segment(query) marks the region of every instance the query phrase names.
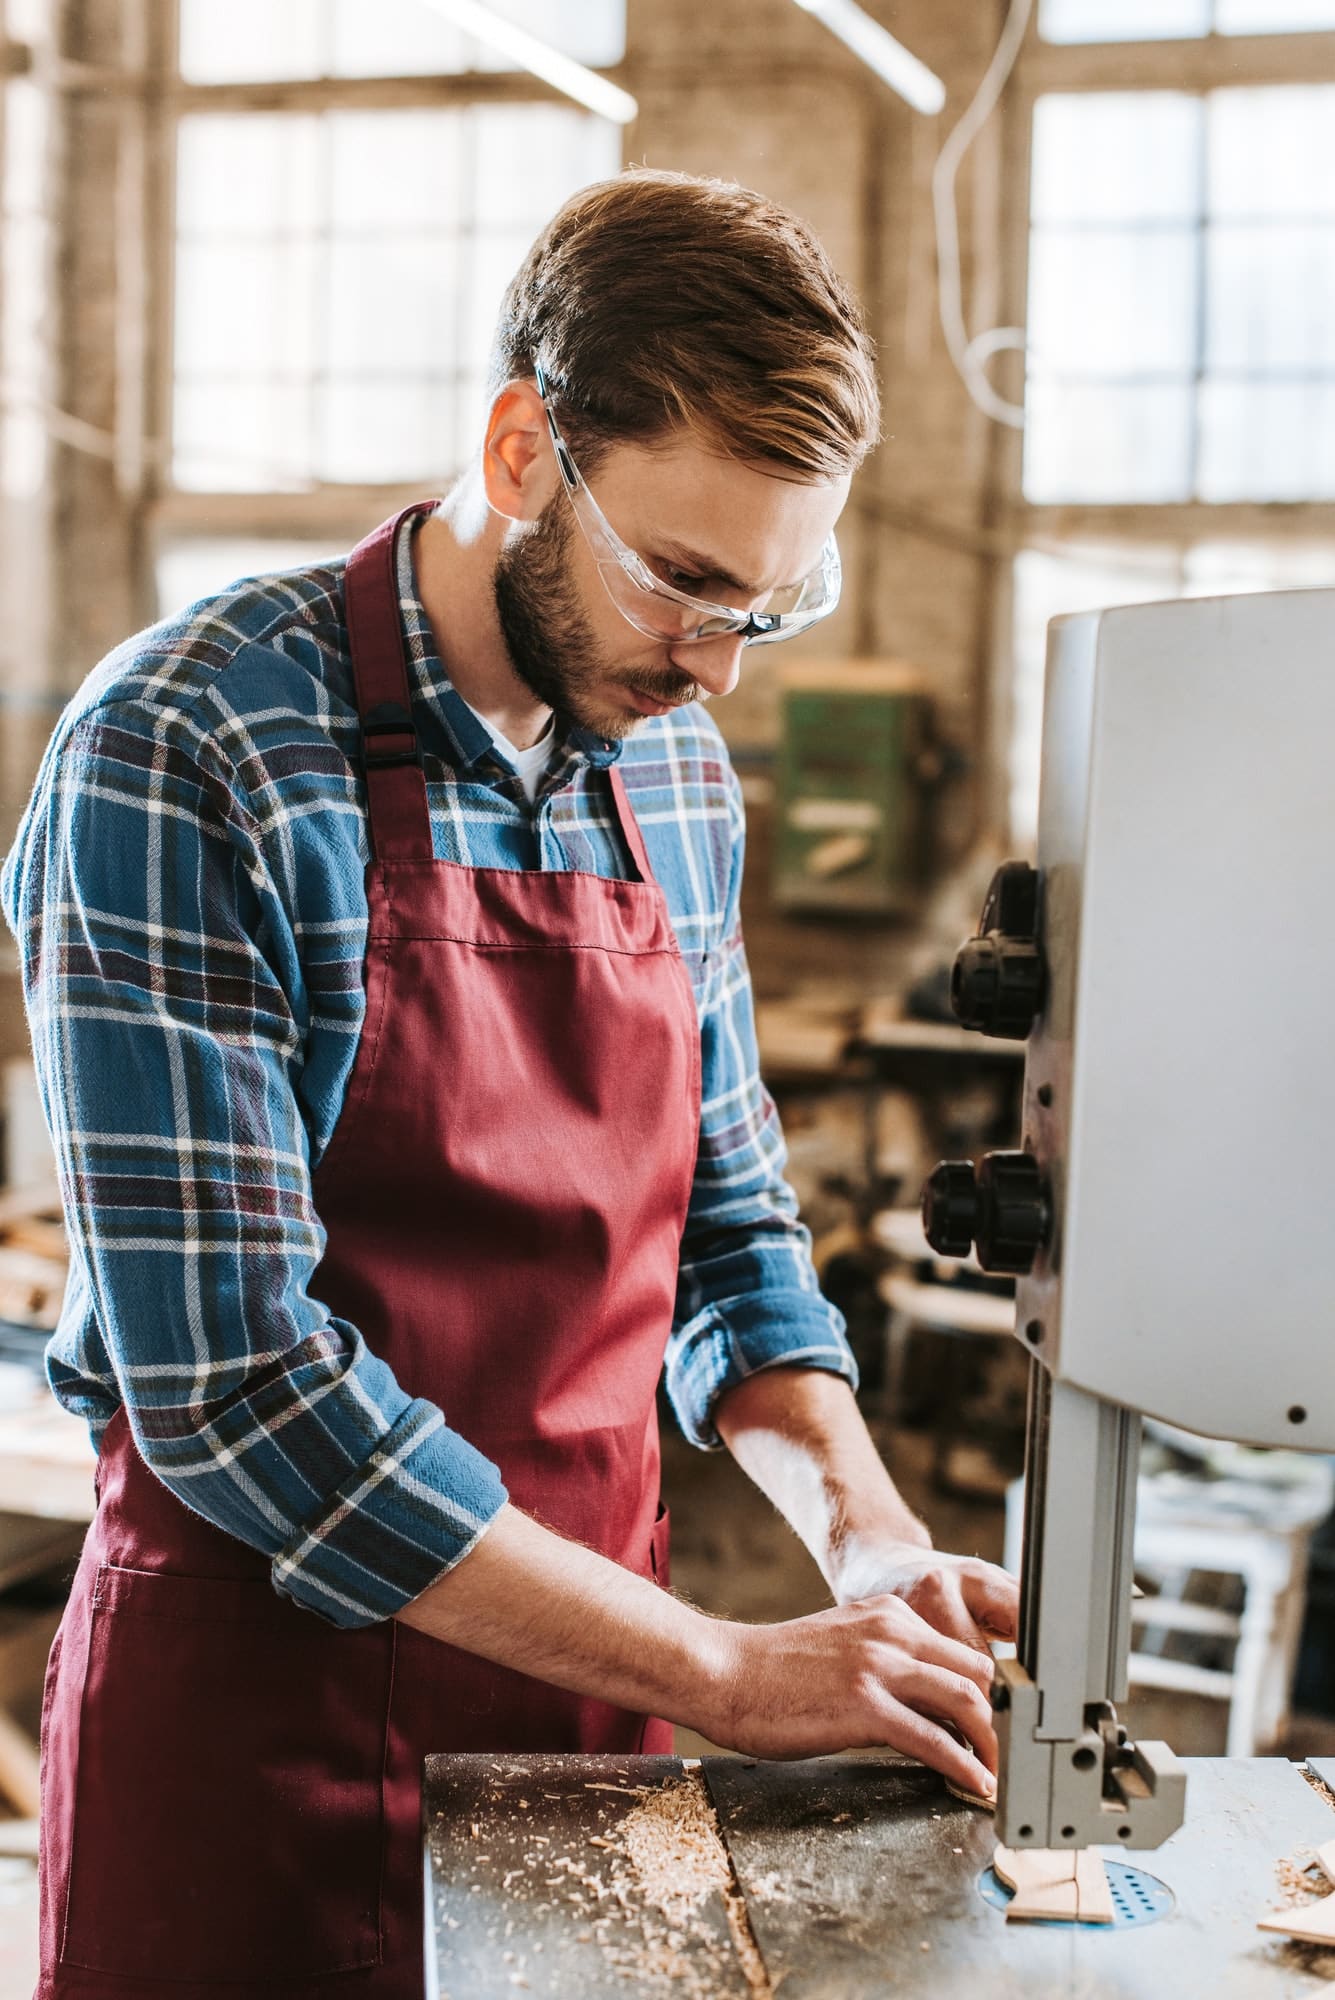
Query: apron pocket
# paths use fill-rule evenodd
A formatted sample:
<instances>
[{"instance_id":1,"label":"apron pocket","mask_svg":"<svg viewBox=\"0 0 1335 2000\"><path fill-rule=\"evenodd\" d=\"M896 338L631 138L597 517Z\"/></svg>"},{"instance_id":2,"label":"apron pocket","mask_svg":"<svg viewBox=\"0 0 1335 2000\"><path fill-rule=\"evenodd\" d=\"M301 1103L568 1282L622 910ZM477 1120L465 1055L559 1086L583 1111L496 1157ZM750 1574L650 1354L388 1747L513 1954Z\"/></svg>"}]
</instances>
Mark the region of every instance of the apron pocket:
<instances>
[{"instance_id":1,"label":"apron pocket","mask_svg":"<svg viewBox=\"0 0 1335 2000\"><path fill-rule=\"evenodd\" d=\"M205 1579L103 1565L98 1572L78 1730L74 1827L61 1959L66 1964L141 1980L304 1979L379 1962L383 1775L394 1638L392 1625L342 1632L277 1597L266 1580Z\"/></svg>"}]
</instances>

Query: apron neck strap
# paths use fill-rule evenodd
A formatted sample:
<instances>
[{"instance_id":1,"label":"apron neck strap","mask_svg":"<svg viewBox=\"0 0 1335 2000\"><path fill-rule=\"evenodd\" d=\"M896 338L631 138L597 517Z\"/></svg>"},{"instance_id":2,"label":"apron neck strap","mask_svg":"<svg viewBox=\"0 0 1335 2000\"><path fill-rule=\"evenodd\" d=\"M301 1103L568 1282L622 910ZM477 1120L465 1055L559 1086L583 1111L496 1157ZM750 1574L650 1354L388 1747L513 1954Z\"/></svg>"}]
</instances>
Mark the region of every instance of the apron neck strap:
<instances>
[{"instance_id":1,"label":"apron neck strap","mask_svg":"<svg viewBox=\"0 0 1335 2000\"><path fill-rule=\"evenodd\" d=\"M361 727L371 849L377 861L434 859L428 802L420 750L411 711L411 690L399 602L396 559L398 530L405 522L433 511L437 502L429 500L412 504L374 530L349 555L345 575L345 603L355 691ZM642 883L656 881L641 831L618 767L609 768L613 804L620 831Z\"/></svg>"},{"instance_id":2,"label":"apron neck strap","mask_svg":"<svg viewBox=\"0 0 1335 2000\"><path fill-rule=\"evenodd\" d=\"M411 706L411 692L397 585L396 554L398 530L404 522L435 510L434 499L411 504L375 530L350 553L345 572L345 601L355 692L362 733L362 761L367 790L370 845L376 860L431 860L434 854L425 780Z\"/></svg>"}]
</instances>

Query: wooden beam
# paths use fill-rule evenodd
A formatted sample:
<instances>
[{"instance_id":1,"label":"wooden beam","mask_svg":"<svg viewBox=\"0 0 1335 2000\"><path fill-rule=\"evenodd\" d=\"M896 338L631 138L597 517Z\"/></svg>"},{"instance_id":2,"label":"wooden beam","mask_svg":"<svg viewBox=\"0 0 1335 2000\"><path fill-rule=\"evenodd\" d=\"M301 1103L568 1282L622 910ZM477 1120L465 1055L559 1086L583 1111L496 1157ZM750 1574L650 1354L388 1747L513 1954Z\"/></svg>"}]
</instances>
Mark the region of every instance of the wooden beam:
<instances>
[{"instance_id":1,"label":"wooden beam","mask_svg":"<svg viewBox=\"0 0 1335 2000\"><path fill-rule=\"evenodd\" d=\"M164 492L151 508L151 527L156 541L231 537L289 539L358 536L398 509L431 493L429 481L410 484L317 486L296 492L210 493Z\"/></svg>"},{"instance_id":2,"label":"wooden beam","mask_svg":"<svg viewBox=\"0 0 1335 2000\"><path fill-rule=\"evenodd\" d=\"M169 92L170 107L180 115L202 112L311 112L351 109L461 108L477 104L546 103L570 104L565 94L527 72L478 72L442 74L222 83L175 82Z\"/></svg>"},{"instance_id":3,"label":"wooden beam","mask_svg":"<svg viewBox=\"0 0 1335 2000\"><path fill-rule=\"evenodd\" d=\"M1178 547L1205 540L1335 540L1335 502L1189 502L1158 505L1101 503L1035 504L1016 500L1003 511L1002 528L1016 548L1040 541L1155 542Z\"/></svg>"},{"instance_id":4,"label":"wooden beam","mask_svg":"<svg viewBox=\"0 0 1335 2000\"><path fill-rule=\"evenodd\" d=\"M1244 36L1213 35L1190 39L1088 44L1057 44L1036 40L1026 53L1019 78L1026 93L1163 89L1200 92L1228 87L1335 82L1335 31Z\"/></svg>"}]
</instances>

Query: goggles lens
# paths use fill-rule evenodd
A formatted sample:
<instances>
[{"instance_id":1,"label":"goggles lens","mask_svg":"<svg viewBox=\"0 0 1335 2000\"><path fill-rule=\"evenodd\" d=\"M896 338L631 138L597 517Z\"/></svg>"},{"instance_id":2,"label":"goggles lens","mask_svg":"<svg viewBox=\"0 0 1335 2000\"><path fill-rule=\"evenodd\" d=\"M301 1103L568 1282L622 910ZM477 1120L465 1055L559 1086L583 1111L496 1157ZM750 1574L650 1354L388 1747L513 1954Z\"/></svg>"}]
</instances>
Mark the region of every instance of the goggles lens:
<instances>
[{"instance_id":1,"label":"goggles lens","mask_svg":"<svg viewBox=\"0 0 1335 2000\"><path fill-rule=\"evenodd\" d=\"M606 589L625 618L644 634L679 644L742 633L748 645L785 639L831 613L839 602L841 574L837 549L831 536L816 569L798 583L778 589L747 610L733 609L676 591L630 550L612 559L601 557L598 566Z\"/></svg>"},{"instance_id":2,"label":"goggles lens","mask_svg":"<svg viewBox=\"0 0 1335 2000\"><path fill-rule=\"evenodd\" d=\"M594 554L602 581L618 611L641 633L677 645L740 634L745 644L773 643L788 639L829 615L839 603L842 567L833 533L829 536L817 565L802 581L776 589L761 603L743 611L681 592L658 575L615 533L586 485L557 426L548 386L540 368L535 368L558 467L580 529Z\"/></svg>"}]
</instances>

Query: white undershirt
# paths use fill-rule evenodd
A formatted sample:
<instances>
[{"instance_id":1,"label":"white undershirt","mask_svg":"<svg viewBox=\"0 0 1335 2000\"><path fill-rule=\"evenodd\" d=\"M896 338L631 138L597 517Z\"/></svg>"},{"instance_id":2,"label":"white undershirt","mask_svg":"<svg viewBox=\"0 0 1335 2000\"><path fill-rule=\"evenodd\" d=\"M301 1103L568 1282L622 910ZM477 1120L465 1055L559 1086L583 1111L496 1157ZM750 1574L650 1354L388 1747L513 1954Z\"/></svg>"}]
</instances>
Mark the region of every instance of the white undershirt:
<instances>
[{"instance_id":1,"label":"white undershirt","mask_svg":"<svg viewBox=\"0 0 1335 2000\"><path fill-rule=\"evenodd\" d=\"M500 756L515 769L529 803L534 803L543 778L551 762L555 746L555 717L550 715L547 727L534 745L525 750L520 750L471 705L467 704L487 730Z\"/></svg>"}]
</instances>

